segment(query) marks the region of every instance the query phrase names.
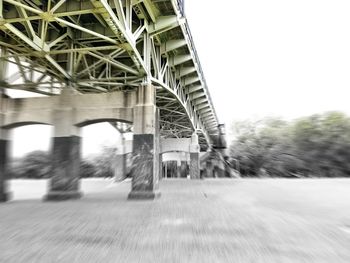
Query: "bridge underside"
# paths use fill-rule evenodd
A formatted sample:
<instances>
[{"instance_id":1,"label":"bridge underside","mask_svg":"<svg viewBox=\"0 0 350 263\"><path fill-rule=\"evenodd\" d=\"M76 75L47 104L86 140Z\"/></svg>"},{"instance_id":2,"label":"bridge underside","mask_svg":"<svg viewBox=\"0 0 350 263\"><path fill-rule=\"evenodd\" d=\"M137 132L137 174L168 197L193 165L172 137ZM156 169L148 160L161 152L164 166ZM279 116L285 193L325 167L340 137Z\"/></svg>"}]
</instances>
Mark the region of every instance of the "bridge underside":
<instances>
[{"instance_id":1,"label":"bridge underside","mask_svg":"<svg viewBox=\"0 0 350 263\"><path fill-rule=\"evenodd\" d=\"M133 124L134 142L133 194L156 195L159 175L159 138L197 138L195 152L208 149L218 132L218 122L195 48L183 11L183 1L167 0L86 0L81 1L65 0L0 0L0 86L2 97L0 101L0 119L1 137L0 154L6 155L7 129L24 123L47 123L55 126L55 137L53 143L54 169L51 190L52 194L75 197L79 196L76 172L74 176L70 176L71 171L76 171L78 164L66 158L79 160L79 127L100 120L110 121L113 125L118 119ZM30 100L12 100L5 97L11 89L28 91L46 95L50 99L40 99L37 106ZM4 175L6 158L0 165L0 177ZM59 168L65 165L63 173Z\"/></svg>"},{"instance_id":2,"label":"bridge underside","mask_svg":"<svg viewBox=\"0 0 350 263\"><path fill-rule=\"evenodd\" d=\"M2 88L27 90L48 95L58 94L67 86L81 93L106 93L116 91L133 91L145 83L150 83L157 87L157 98L156 103L160 110L160 125L161 135L165 137L189 137L194 130L198 131L202 150L206 149L210 143L210 135L217 133L217 119L188 27L184 16L181 1L119 0L110 1L104 0L95 0L75 1L69 0L25 1L3 0L1 4L0 17L0 42L3 63L8 62L17 66L12 66L9 75L2 73Z\"/></svg>"}]
</instances>

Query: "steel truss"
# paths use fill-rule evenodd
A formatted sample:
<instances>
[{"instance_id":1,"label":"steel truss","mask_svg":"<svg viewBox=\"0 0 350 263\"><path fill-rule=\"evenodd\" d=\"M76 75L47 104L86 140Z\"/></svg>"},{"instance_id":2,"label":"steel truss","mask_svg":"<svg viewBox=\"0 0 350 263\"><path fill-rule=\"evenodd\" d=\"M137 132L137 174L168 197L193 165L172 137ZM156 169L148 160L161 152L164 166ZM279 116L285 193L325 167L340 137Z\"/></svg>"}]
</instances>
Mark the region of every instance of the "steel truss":
<instances>
[{"instance_id":1,"label":"steel truss","mask_svg":"<svg viewBox=\"0 0 350 263\"><path fill-rule=\"evenodd\" d=\"M183 14L183 1L167 0L86 0L81 1L71 0L0 0L0 17L1 75L1 84L3 88L24 90L49 95L57 95L67 85L81 93L103 93L121 90L126 92L132 90L145 83L151 83L157 87L157 96L156 103L160 110L161 135L165 137L189 137L194 130L198 132L203 150L211 143L211 136L217 133L217 117L208 90L186 19ZM12 64L7 71L11 74L6 74L6 63Z\"/></svg>"}]
</instances>

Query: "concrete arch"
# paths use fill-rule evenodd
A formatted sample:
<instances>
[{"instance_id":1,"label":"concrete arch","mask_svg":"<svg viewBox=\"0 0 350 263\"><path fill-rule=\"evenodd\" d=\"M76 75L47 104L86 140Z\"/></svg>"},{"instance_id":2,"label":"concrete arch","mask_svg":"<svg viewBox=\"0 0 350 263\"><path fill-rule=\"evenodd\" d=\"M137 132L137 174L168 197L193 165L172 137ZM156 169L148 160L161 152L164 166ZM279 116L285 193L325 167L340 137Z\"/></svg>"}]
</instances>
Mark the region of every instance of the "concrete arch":
<instances>
[{"instance_id":1,"label":"concrete arch","mask_svg":"<svg viewBox=\"0 0 350 263\"><path fill-rule=\"evenodd\" d=\"M89 118L75 124L75 126L79 127L79 128L90 125L105 122L120 122L127 123L131 124L132 122L127 120L115 118L101 118L93 119Z\"/></svg>"},{"instance_id":2,"label":"concrete arch","mask_svg":"<svg viewBox=\"0 0 350 263\"><path fill-rule=\"evenodd\" d=\"M34 97L36 98L13 99L5 99L4 101L5 109L3 117L2 127L14 127L18 126L26 125L26 123L33 124L44 124L53 125L53 119L52 121L53 111L53 105L57 105L57 97Z\"/></svg>"},{"instance_id":3,"label":"concrete arch","mask_svg":"<svg viewBox=\"0 0 350 263\"><path fill-rule=\"evenodd\" d=\"M28 122L16 122L6 125L4 125L1 127L0 128L7 129L12 129L21 127L31 125L48 125L52 126L51 124L47 123L31 121L26 121Z\"/></svg>"},{"instance_id":4,"label":"concrete arch","mask_svg":"<svg viewBox=\"0 0 350 263\"><path fill-rule=\"evenodd\" d=\"M40 124L53 125L53 120L52 116L53 112L52 110L44 109L46 110L38 109L26 109L28 110L18 111L9 111L4 114L3 118L2 127L5 128L11 127L15 127L32 124Z\"/></svg>"},{"instance_id":5,"label":"concrete arch","mask_svg":"<svg viewBox=\"0 0 350 263\"><path fill-rule=\"evenodd\" d=\"M32 124L40 124L53 125L52 116L51 110L50 112L32 111L28 111L26 112L10 112L5 115L3 121L2 127L6 128L9 127L15 127Z\"/></svg>"},{"instance_id":6,"label":"concrete arch","mask_svg":"<svg viewBox=\"0 0 350 263\"><path fill-rule=\"evenodd\" d=\"M81 95L77 95L72 98L75 112L75 120L74 125L80 127L85 125L94 123L101 122L101 120L115 120L123 122L132 123L133 121L133 108L135 104L136 99L135 92L126 93L122 92L114 92L107 94L89 94Z\"/></svg>"}]
</instances>

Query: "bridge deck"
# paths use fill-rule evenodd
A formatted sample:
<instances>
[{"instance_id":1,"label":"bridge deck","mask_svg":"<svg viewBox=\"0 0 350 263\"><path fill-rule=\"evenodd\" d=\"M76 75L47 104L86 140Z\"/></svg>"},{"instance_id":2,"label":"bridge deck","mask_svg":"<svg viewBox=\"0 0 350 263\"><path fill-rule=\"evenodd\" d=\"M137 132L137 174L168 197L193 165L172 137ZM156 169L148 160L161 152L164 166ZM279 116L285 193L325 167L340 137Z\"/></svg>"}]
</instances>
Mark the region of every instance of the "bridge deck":
<instances>
[{"instance_id":1,"label":"bridge deck","mask_svg":"<svg viewBox=\"0 0 350 263\"><path fill-rule=\"evenodd\" d=\"M0 204L0 262L167 262L328 262L350 262L350 212L349 193L350 180L338 179L334 180L209 180L201 181L175 180L161 181L162 197L155 201L127 201L126 197L130 188L129 182L125 182L117 186L110 186L108 181L100 181L94 184L84 181L83 188L87 193L82 200L57 203L44 203L38 200L16 200L8 203ZM32 185L27 193L32 197L37 196ZM13 184L17 190L22 190L25 185L18 183Z\"/></svg>"}]
</instances>

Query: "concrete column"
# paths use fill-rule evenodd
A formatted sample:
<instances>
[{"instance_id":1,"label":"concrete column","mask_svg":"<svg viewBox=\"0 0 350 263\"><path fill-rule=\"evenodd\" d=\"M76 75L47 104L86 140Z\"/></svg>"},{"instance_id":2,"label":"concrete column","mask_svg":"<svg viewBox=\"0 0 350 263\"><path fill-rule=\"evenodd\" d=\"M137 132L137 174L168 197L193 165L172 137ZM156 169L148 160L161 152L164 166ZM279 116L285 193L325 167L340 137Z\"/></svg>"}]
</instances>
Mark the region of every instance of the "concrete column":
<instances>
[{"instance_id":1,"label":"concrete column","mask_svg":"<svg viewBox=\"0 0 350 263\"><path fill-rule=\"evenodd\" d=\"M222 178L220 177L225 177L225 165L224 161L223 156L224 149L217 149L215 152L215 162L214 167L215 177L217 177Z\"/></svg>"},{"instance_id":2,"label":"concrete column","mask_svg":"<svg viewBox=\"0 0 350 263\"><path fill-rule=\"evenodd\" d=\"M214 177L218 177L220 178L225 177L225 173L226 173L225 167L223 162L218 162L215 167L215 172L216 176Z\"/></svg>"},{"instance_id":3,"label":"concrete column","mask_svg":"<svg viewBox=\"0 0 350 263\"><path fill-rule=\"evenodd\" d=\"M7 187L7 170L9 141L7 135L8 135L8 131L0 127L0 202L4 202L8 200L9 198L9 193ZM0 113L0 125L2 122L2 113ZM0 104L1 102L1 97L0 99Z\"/></svg>"},{"instance_id":4,"label":"concrete column","mask_svg":"<svg viewBox=\"0 0 350 263\"><path fill-rule=\"evenodd\" d=\"M163 158L162 154L159 154L159 180L162 180L164 175L163 172Z\"/></svg>"},{"instance_id":5,"label":"concrete column","mask_svg":"<svg viewBox=\"0 0 350 263\"><path fill-rule=\"evenodd\" d=\"M60 104L54 112L54 134L52 146L52 176L49 187L49 191L45 198L47 200L64 200L81 198L82 194L79 190L79 178L80 158L81 138L79 135L79 128L73 125L74 124L75 114L74 110L71 104L71 97L73 94L71 90L65 89L60 96Z\"/></svg>"},{"instance_id":6,"label":"concrete column","mask_svg":"<svg viewBox=\"0 0 350 263\"><path fill-rule=\"evenodd\" d=\"M211 160L208 160L206 163L206 177L210 178L215 177L213 169L213 164Z\"/></svg>"},{"instance_id":7,"label":"concrete column","mask_svg":"<svg viewBox=\"0 0 350 263\"><path fill-rule=\"evenodd\" d=\"M134 109L134 128L133 151L133 162L131 171L132 179L132 189L128 196L129 199L153 199L160 196L159 187L159 112L155 105L155 89L152 85L148 84L139 87L137 93L137 103Z\"/></svg>"},{"instance_id":8,"label":"concrete column","mask_svg":"<svg viewBox=\"0 0 350 263\"><path fill-rule=\"evenodd\" d=\"M190 172L190 178L193 179L200 179L200 168L199 151L200 149L198 141L198 135L195 133L194 132L191 138L190 153L190 168L189 166Z\"/></svg>"},{"instance_id":9,"label":"concrete column","mask_svg":"<svg viewBox=\"0 0 350 263\"><path fill-rule=\"evenodd\" d=\"M114 170L114 179L117 183L118 182L122 180L126 177L126 154L117 154L116 159L115 157Z\"/></svg>"},{"instance_id":10,"label":"concrete column","mask_svg":"<svg viewBox=\"0 0 350 263\"><path fill-rule=\"evenodd\" d=\"M6 110L6 100L4 97L4 91L1 86L6 83L5 82L7 74L8 66L8 62L3 59L0 59L0 202L8 201L9 197L9 194L7 190L7 173L8 151L9 145L8 134L8 130L2 128L4 119L4 115ZM7 54L7 49L3 47L0 47L0 57Z\"/></svg>"},{"instance_id":11,"label":"concrete column","mask_svg":"<svg viewBox=\"0 0 350 263\"><path fill-rule=\"evenodd\" d=\"M177 174L177 178L181 178L181 160L177 160L177 165L176 170Z\"/></svg>"},{"instance_id":12,"label":"concrete column","mask_svg":"<svg viewBox=\"0 0 350 263\"><path fill-rule=\"evenodd\" d=\"M187 166L187 162L185 161L181 161L181 169L180 167L181 171L181 178L186 178L187 176L186 170Z\"/></svg>"},{"instance_id":13,"label":"concrete column","mask_svg":"<svg viewBox=\"0 0 350 263\"><path fill-rule=\"evenodd\" d=\"M125 139L123 133L121 133L122 140L121 141L121 147L118 151L117 155L114 161L114 179L117 183L118 182L124 179L126 176L127 171L126 166L126 158L127 158L126 154L125 143Z\"/></svg>"}]
</instances>

